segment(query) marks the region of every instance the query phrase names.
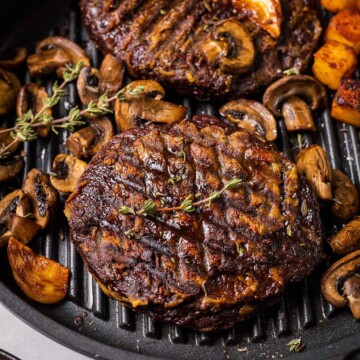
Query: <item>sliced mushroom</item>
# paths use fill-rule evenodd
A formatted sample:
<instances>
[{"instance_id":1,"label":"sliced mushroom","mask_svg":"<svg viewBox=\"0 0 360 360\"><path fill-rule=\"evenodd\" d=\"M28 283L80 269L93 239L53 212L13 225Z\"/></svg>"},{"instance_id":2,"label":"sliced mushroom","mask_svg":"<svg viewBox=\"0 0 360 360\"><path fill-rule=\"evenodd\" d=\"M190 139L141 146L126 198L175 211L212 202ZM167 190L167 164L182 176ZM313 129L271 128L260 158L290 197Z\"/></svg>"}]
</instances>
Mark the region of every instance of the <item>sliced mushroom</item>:
<instances>
[{"instance_id":1,"label":"sliced mushroom","mask_svg":"<svg viewBox=\"0 0 360 360\"><path fill-rule=\"evenodd\" d=\"M27 175L24 181L22 189L29 197L31 201L33 208L34 220L41 228L45 228L46 226L53 217L57 200L57 193L50 183L48 175L43 172L39 170L34 168Z\"/></svg>"},{"instance_id":2,"label":"sliced mushroom","mask_svg":"<svg viewBox=\"0 0 360 360\"><path fill-rule=\"evenodd\" d=\"M117 101L115 105L115 115L116 123L122 131L125 131L136 127L147 121L169 124L184 119L188 110L186 107L148 97L143 97L129 101Z\"/></svg>"},{"instance_id":3,"label":"sliced mushroom","mask_svg":"<svg viewBox=\"0 0 360 360\"><path fill-rule=\"evenodd\" d=\"M16 108L18 117L22 116L30 110L35 114L39 113L44 107L44 101L49 97L44 87L41 87L33 83L29 83L21 88L17 100L17 104ZM49 134L50 130L47 126L36 128L36 131L40 137L45 137ZM45 110L41 112L48 117L52 117L52 111L50 107Z\"/></svg>"},{"instance_id":4,"label":"sliced mushroom","mask_svg":"<svg viewBox=\"0 0 360 360\"><path fill-rule=\"evenodd\" d=\"M75 191L77 183L79 179L83 173L87 165L87 163L76 158L72 156L64 154L58 154L55 158L52 167L52 171L50 177L51 184L61 193L71 193Z\"/></svg>"},{"instance_id":5,"label":"sliced mushroom","mask_svg":"<svg viewBox=\"0 0 360 360\"><path fill-rule=\"evenodd\" d=\"M309 147L302 150L299 154L296 161L296 165L298 170L300 174L304 175L308 180L315 191L319 199L324 200L332 200L333 198L331 184L331 169L330 165L329 160L324 150L321 146L317 145L313 145Z\"/></svg>"},{"instance_id":6,"label":"sliced mushroom","mask_svg":"<svg viewBox=\"0 0 360 360\"><path fill-rule=\"evenodd\" d=\"M162 100L165 96L165 91L163 87L158 82L151 80L137 80L128 84L124 89L124 100L130 101L137 98L148 97L158 100Z\"/></svg>"},{"instance_id":7,"label":"sliced mushroom","mask_svg":"<svg viewBox=\"0 0 360 360\"><path fill-rule=\"evenodd\" d=\"M106 93L110 97L114 96L117 92L121 89L123 81L123 75L124 67L122 62L118 59L110 54L106 54L100 68L99 75L100 79L99 86L99 93L102 94Z\"/></svg>"},{"instance_id":8,"label":"sliced mushroom","mask_svg":"<svg viewBox=\"0 0 360 360\"><path fill-rule=\"evenodd\" d=\"M75 132L69 136L66 143L66 147L78 158L86 158L90 157L94 155L100 150L102 146L110 140L114 135L114 130L110 120L104 116L103 117L94 119L91 121L90 125Z\"/></svg>"},{"instance_id":9,"label":"sliced mushroom","mask_svg":"<svg viewBox=\"0 0 360 360\"><path fill-rule=\"evenodd\" d=\"M41 229L41 226L27 218L14 214L9 214L9 228L11 235L15 237L24 244L26 244L32 240Z\"/></svg>"},{"instance_id":10,"label":"sliced mushroom","mask_svg":"<svg viewBox=\"0 0 360 360\"><path fill-rule=\"evenodd\" d=\"M360 275L356 274L355 274L344 281L344 295L346 295L348 302L349 307L355 319L359 320L360 318Z\"/></svg>"},{"instance_id":11,"label":"sliced mushroom","mask_svg":"<svg viewBox=\"0 0 360 360\"><path fill-rule=\"evenodd\" d=\"M17 47L19 48L10 49L0 53L0 67L6 69L12 69L17 67L24 63L26 59L28 53L27 48L23 47Z\"/></svg>"},{"instance_id":12,"label":"sliced mushroom","mask_svg":"<svg viewBox=\"0 0 360 360\"><path fill-rule=\"evenodd\" d=\"M11 147L7 148L6 152L2 154L2 158L6 158L10 156L18 149L20 142L21 141L18 141L14 142L14 138L11 136L11 132L3 132L5 133L0 133L0 148L4 148L8 146L10 146ZM0 127L0 131L5 130L5 128L4 127ZM11 146L9 145L12 144Z\"/></svg>"},{"instance_id":13,"label":"sliced mushroom","mask_svg":"<svg viewBox=\"0 0 360 360\"><path fill-rule=\"evenodd\" d=\"M334 202L331 208L332 215L336 218L343 221L348 221L354 217L358 213L359 207L359 195L357 189L349 178L343 173L339 170L332 170L332 185L334 196Z\"/></svg>"},{"instance_id":14,"label":"sliced mushroom","mask_svg":"<svg viewBox=\"0 0 360 360\"><path fill-rule=\"evenodd\" d=\"M12 236L9 240L7 252L10 265L12 269L13 275L17 283L23 292L30 298L40 303L49 304L57 303L65 298L68 289L69 275L69 269L54 261L36 253L28 247Z\"/></svg>"},{"instance_id":15,"label":"sliced mushroom","mask_svg":"<svg viewBox=\"0 0 360 360\"><path fill-rule=\"evenodd\" d=\"M322 101L325 101L326 95L326 91L322 84L312 77L304 75L294 75L285 77L277 81L268 87L263 97L263 104L277 117L283 116L288 131L306 130L315 131L316 129L311 111L317 109Z\"/></svg>"},{"instance_id":16,"label":"sliced mushroom","mask_svg":"<svg viewBox=\"0 0 360 360\"><path fill-rule=\"evenodd\" d=\"M0 224L0 249L6 247L8 243L9 238L11 237L11 233L4 224Z\"/></svg>"},{"instance_id":17,"label":"sliced mushroom","mask_svg":"<svg viewBox=\"0 0 360 360\"><path fill-rule=\"evenodd\" d=\"M245 27L240 22L235 19L225 19L214 24L213 29L209 37L205 41L202 46L203 53L207 61L211 66L215 67L219 66L223 72L233 74L241 74L247 72L252 66L255 60L255 48L253 40Z\"/></svg>"},{"instance_id":18,"label":"sliced mushroom","mask_svg":"<svg viewBox=\"0 0 360 360\"><path fill-rule=\"evenodd\" d=\"M98 69L90 67L84 67L81 71L77 80L77 88L80 99L83 104L86 105L90 103L90 101L97 102L99 95L99 73Z\"/></svg>"},{"instance_id":19,"label":"sliced mushroom","mask_svg":"<svg viewBox=\"0 0 360 360\"><path fill-rule=\"evenodd\" d=\"M84 66L90 66L90 61L85 51L79 46L73 42L63 37L57 36L52 36L41 41L36 47L35 54L28 57L28 64L31 75L35 76L52 72L56 69L58 77L62 77L63 68L65 64L71 63L75 65L81 61Z\"/></svg>"},{"instance_id":20,"label":"sliced mushroom","mask_svg":"<svg viewBox=\"0 0 360 360\"><path fill-rule=\"evenodd\" d=\"M0 68L0 116L6 114L10 112L15 109L16 103L16 99L21 86L20 82L16 76L16 75L9 71Z\"/></svg>"},{"instance_id":21,"label":"sliced mushroom","mask_svg":"<svg viewBox=\"0 0 360 360\"><path fill-rule=\"evenodd\" d=\"M17 208L22 198L25 197L25 193L20 189L18 189L4 196L0 202L0 223L6 225L9 219L9 215L12 213L16 213Z\"/></svg>"},{"instance_id":22,"label":"sliced mushroom","mask_svg":"<svg viewBox=\"0 0 360 360\"><path fill-rule=\"evenodd\" d=\"M221 115L231 122L236 123L240 127L256 132L269 141L274 141L277 137L277 132L276 121L273 115L260 103L252 100L240 99L229 102L221 107L219 111Z\"/></svg>"},{"instance_id":23,"label":"sliced mushroom","mask_svg":"<svg viewBox=\"0 0 360 360\"><path fill-rule=\"evenodd\" d=\"M353 306L355 301L344 296L350 293L350 297L353 291L349 287L349 283L346 290L345 288L344 295L340 293L341 287L345 282L345 281L353 276L360 267L360 251L356 251L342 258L330 266L326 271L322 277L321 282L321 290L322 294L327 301L336 307L341 308L345 307L351 301ZM352 309L352 310L354 314L354 310Z\"/></svg>"},{"instance_id":24,"label":"sliced mushroom","mask_svg":"<svg viewBox=\"0 0 360 360\"><path fill-rule=\"evenodd\" d=\"M356 217L355 219L350 222L336 234L330 237L329 243L334 253L339 254L347 254L355 250L360 249L360 217Z\"/></svg>"},{"instance_id":25,"label":"sliced mushroom","mask_svg":"<svg viewBox=\"0 0 360 360\"><path fill-rule=\"evenodd\" d=\"M23 168L24 164L23 156L17 155L12 158L0 161L0 183L5 182L12 179L18 175Z\"/></svg>"}]
</instances>

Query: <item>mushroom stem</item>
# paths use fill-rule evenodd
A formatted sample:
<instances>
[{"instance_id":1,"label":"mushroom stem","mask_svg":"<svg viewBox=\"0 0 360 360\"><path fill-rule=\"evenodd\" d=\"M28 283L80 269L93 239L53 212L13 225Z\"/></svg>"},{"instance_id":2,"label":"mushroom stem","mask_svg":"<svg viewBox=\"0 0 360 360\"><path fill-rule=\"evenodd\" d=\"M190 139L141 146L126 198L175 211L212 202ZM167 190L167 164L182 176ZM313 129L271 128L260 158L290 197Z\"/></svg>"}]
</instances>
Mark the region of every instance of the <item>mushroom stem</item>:
<instances>
[{"instance_id":1,"label":"mushroom stem","mask_svg":"<svg viewBox=\"0 0 360 360\"><path fill-rule=\"evenodd\" d=\"M300 98L296 96L291 96L283 103L282 108L282 114L285 121L286 127L289 132L303 130L316 131L316 129L313 118L312 113L308 105L305 101Z\"/></svg>"}]
</instances>

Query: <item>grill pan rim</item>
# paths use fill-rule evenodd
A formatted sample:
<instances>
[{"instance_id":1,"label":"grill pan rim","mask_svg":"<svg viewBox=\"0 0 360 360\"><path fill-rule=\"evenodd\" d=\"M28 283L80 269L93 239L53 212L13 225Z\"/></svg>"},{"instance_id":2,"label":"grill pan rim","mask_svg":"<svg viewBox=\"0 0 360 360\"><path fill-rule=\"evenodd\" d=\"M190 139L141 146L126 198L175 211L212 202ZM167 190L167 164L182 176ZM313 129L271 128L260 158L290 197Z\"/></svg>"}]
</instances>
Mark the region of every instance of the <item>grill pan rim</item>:
<instances>
[{"instance_id":1,"label":"grill pan rim","mask_svg":"<svg viewBox=\"0 0 360 360\"><path fill-rule=\"evenodd\" d=\"M9 289L4 283L0 282L0 303L4 305L8 310L34 329L51 339L69 348L92 358L110 360L117 358L124 360L166 360L161 358L145 355L124 350L120 348L105 344L94 339L81 334L51 319L37 310ZM311 350L281 358L284 360L305 360L309 359L316 360L328 360L340 357L340 359L345 357L359 349L360 337L360 331L359 333L346 337L334 343Z\"/></svg>"}]
</instances>

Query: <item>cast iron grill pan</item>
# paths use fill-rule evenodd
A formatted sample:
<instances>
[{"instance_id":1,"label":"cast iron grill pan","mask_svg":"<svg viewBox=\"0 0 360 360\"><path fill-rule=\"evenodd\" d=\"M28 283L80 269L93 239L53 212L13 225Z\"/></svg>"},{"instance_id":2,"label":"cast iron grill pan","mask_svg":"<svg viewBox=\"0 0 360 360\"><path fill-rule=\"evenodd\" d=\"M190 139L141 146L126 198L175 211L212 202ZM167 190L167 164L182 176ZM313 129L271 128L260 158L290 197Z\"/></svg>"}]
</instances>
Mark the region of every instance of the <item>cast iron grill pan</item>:
<instances>
[{"instance_id":1,"label":"cast iron grill pan","mask_svg":"<svg viewBox=\"0 0 360 360\"><path fill-rule=\"evenodd\" d=\"M148 317L135 313L117 302L106 297L92 279L70 239L65 218L60 208L56 217L47 230L30 244L33 249L69 267L72 273L67 301L56 305L48 306L35 303L25 297L14 282L4 251L0 255L0 301L31 325L66 345L93 357L111 359L117 358L126 359L160 358L169 359L269 359L273 358L326 359L349 354L360 347L360 324L355 321L348 310L339 311L324 301L319 292L319 276L325 268L326 264L317 270L313 277L289 287L278 304L230 330L216 335L190 331L177 326L159 324ZM26 20L20 20L16 12L11 12L11 0L3 2L0 6L1 27L11 19L15 29L10 37L3 37L4 32L0 32L0 46L28 45L31 51L35 41L50 35L63 35L84 46L91 58L93 66L98 67L101 62L102 56L90 41L83 26L77 4L62 1L57 4L53 2L38 1L36 11L27 16ZM307 145L317 143L323 146L329 156L332 167L342 169L360 188L360 163L359 132L353 127L333 121L330 117L329 110L318 113L316 121L318 132L304 135ZM64 131L59 137L52 135L47 139L25 144L25 175L33 166L49 173L56 153L67 153L64 145L67 135ZM280 121L277 145L290 159L294 159L298 150L293 147L298 143L296 134L287 133L284 122ZM189 116L196 113L216 115L218 106L189 100L169 94L168 99L189 106ZM56 109L57 116L64 116L71 106L79 104L74 83L67 87L68 94ZM306 351L300 354L290 353L285 343L299 336L306 345ZM22 184L20 179L1 187L1 196ZM327 235L336 231L337 227L331 224L325 224ZM8 126L14 121L15 115L10 115L3 125ZM54 79L46 80L44 84L50 92ZM24 70L22 82L30 82L30 75ZM329 20L323 12L324 25Z\"/></svg>"}]
</instances>

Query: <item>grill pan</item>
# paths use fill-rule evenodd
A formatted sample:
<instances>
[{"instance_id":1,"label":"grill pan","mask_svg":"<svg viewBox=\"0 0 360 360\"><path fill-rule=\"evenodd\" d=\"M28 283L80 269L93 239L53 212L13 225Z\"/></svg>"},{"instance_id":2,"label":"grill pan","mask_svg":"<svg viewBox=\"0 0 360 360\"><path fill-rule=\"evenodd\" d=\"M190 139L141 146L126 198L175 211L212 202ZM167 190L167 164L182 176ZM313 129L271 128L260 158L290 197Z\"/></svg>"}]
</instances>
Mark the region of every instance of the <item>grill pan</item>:
<instances>
[{"instance_id":1,"label":"grill pan","mask_svg":"<svg viewBox=\"0 0 360 360\"><path fill-rule=\"evenodd\" d=\"M190 331L176 326L160 324L143 315L135 313L104 295L88 273L73 245L69 240L65 217L59 208L55 221L31 243L33 249L68 266L72 273L68 298L59 304L49 306L36 303L26 298L14 281L4 250L0 254L0 301L10 310L36 329L67 346L94 358L135 360L158 359L266 359L278 358L293 359L340 359L355 360L360 358L360 323L355 321L348 310L339 311L322 299L319 290L319 277L325 268L326 264L319 268L312 277L289 287L278 304L260 313L254 318L240 324L233 329L216 335ZM84 46L91 58L94 66L99 67L102 56L90 41L82 24L77 1L68 0L56 1L37 0L33 2L0 0L0 49L25 44L31 51L35 41L50 35L63 35ZM345 172L360 189L360 161L359 132L353 127L333 121L327 109L318 114L316 121L318 131L314 134L304 134L307 145L317 143L323 146L329 156L332 166ZM52 135L47 139L41 139L24 145L25 157L25 174L34 166L49 173L53 157L60 152L66 152L64 145L67 135L65 131L58 136ZM293 148L297 141L296 135L287 133L284 122L279 120L279 138L276 145L290 158L294 159L298 150ZM197 113L216 114L217 106L184 99L170 94L170 100L187 105L191 114ZM63 116L71 105L79 104L74 84L69 84L67 94L56 109L57 115ZM300 336L307 349L299 354L290 353L286 344L291 340ZM0 196L21 185L21 178L0 188ZM324 224L327 235L334 233L338 229L334 224ZM23 83L31 81L29 75L24 68L19 74ZM9 126L14 120L15 114L4 119L2 125ZM48 79L44 84L50 92L54 79ZM328 20L326 13L322 12L324 27Z\"/></svg>"}]
</instances>

